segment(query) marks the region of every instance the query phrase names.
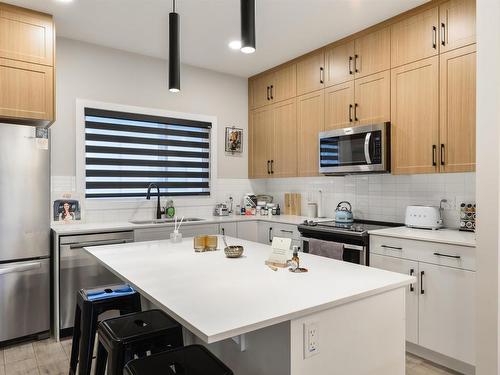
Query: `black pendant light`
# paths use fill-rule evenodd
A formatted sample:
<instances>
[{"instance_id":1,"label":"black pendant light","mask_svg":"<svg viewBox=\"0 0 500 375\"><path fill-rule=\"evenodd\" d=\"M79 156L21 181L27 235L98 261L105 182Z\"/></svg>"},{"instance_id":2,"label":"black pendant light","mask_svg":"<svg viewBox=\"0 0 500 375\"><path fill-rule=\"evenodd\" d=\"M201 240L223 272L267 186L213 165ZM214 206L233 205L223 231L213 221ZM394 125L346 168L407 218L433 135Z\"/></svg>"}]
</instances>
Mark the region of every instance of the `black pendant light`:
<instances>
[{"instance_id":1,"label":"black pendant light","mask_svg":"<svg viewBox=\"0 0 500 375\"><path fill-rule=\"evenodd\" d=\"M241 52L249 54L255 52L256 48L255 27L255 0L240 0L241 22Z\"/></svg>"},{"instance_id":2,"label":"black pendant light","mask_svg":"<svg viewBox=\"0 0 500 375\"><path fill-rule=\"evenodd\" d=\"M179 15L175 11L175 0L173 0L173 11L169 15L169 90L172 92L180 92L180 22Z\"/></svg>"}]
</instances>

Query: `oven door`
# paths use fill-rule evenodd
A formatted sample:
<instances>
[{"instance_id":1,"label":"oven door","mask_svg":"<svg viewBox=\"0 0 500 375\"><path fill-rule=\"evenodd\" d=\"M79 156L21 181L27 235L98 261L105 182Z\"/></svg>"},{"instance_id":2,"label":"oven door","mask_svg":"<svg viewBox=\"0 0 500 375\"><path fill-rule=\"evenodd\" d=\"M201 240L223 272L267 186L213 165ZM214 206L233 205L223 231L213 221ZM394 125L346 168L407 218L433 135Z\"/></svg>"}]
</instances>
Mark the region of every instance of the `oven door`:
<instances>
[{"instance_id":1,"label":"oven door","mask_svg":"<svg viewBox=\"0 0 500 375\"><path fill-rule=\"evenodd\" d=\"M319 138L319 167L320 173L327 174L340 174L370 172L387 172L390 170L389 166L388 147L389 147L388 136L389 128L388 123L374 125L362 126L333 130L320 133Z\"/></svg>"},{"instance_id":2,"label":"oven door","mask_svg":"<svg viewBox=\"0 0 500 375\"><path fill-rule=\"evenodd\" d=\"M364 265L366 265L366 246L344 243L344 249L343 260L353 263ZM305 237L301 237L301 251L308 253L309 251L309 238Z\"/></svg>"}]
</instances>

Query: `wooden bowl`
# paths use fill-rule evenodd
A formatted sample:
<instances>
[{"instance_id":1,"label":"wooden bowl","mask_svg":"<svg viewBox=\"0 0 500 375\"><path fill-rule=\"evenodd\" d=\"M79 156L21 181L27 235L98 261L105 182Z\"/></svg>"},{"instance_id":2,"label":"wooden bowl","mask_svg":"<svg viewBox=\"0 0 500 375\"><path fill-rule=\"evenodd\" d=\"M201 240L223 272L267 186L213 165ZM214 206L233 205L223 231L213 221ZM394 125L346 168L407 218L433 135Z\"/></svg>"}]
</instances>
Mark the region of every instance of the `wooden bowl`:
<instances>
[{"instance_id":1,"label":"wooden bowl","mask_svg":"<svg viewBox=\"0 0 500 375\"><path fill-rule=\"evenodd\" d=\"M241 256L242 255L244 250L243 246L233 245L232 246L228 246L224 248L224 250L226 257L231 258L237 258Z\"/></svg>"}]
</instances>

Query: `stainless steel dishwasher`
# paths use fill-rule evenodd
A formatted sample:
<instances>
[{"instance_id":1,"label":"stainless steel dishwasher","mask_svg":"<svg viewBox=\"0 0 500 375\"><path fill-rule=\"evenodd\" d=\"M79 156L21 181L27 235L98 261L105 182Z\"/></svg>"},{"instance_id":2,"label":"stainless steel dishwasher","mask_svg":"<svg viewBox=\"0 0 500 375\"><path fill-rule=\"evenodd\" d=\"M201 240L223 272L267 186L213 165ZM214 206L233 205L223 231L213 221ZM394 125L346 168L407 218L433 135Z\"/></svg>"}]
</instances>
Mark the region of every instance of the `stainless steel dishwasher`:
<instances>
[{"instance_id":1,"label":"stainless steel dishwasher","mask_svg":"<svg viewBox=\"0 0 500 375\"><path fill-rule=\"evenodd\" d=\"M92 234L65 236L61 236L59 242L59 326L62 337L71 333L73 325L76 300L76 292L82 288L90 288L113 283L119 283L120 279L98 263L96 259L85 251L83 247L117 244L130 242L134 241L134 231Z\"/></svg>"}]
</instances>

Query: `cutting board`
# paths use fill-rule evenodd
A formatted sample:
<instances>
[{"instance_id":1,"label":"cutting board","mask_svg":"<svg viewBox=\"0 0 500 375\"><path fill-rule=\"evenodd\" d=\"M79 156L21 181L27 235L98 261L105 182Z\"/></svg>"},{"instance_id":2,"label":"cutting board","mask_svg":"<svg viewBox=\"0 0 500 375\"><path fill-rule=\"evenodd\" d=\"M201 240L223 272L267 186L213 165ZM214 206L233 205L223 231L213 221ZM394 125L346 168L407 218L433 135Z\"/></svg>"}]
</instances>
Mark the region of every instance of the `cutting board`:
<instances>
[{"instance_id":1,"label":"cutting board","mask_svg":"<svg viewBox=\"0 0 500 375\"><path fill-rule=\"evenodd\" d=\"M301 214L301 194L299 193L285 193L285 204L284 211L285 215L295 215L300 216Z\"/></svg>"}]
</instances>

